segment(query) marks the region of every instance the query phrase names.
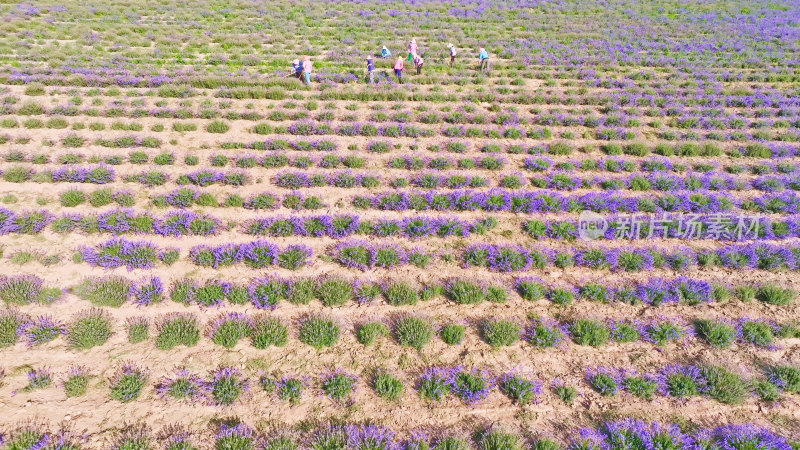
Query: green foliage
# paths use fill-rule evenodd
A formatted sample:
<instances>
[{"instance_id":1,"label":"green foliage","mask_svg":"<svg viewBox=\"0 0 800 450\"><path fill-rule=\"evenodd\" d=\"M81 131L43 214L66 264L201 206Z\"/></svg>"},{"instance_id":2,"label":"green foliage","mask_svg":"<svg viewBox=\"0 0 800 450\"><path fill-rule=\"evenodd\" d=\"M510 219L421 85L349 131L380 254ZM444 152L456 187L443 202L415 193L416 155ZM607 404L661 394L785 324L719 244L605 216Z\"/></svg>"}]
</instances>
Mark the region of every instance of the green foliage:
<instances>
[{"instance_id":1,"label":"green foliage","mask_svg":"<svg viewBox=\"0 0 800 450\"><path fill-rule=\"evenodd\" d=\"M285 346L288 341L288 327L280 319L263 315L254 317L250 333L251 344L258 349L265 349L271 346L275 346L280 347Z\"/></svg>"},{"instance_id":2,"label":"green foliage","mask_svg":"<svg viewBox=\"0 0 800 450\"><path fill-rule=\"evenodd\" d=\"M379 370L373 381L373 385L376 393L383 399L391 401L396 401L402 396L404 388L403 382L391 374Z\"/></svg>"},{"instance_id":3,"label":"green foliage","mask_svg":"<svg viewBox=\"0 0 800 450\"><path fill-rule=\"evenodd\" d=\"M323 316L310 316L301 323L299 333L299 337L300 341L319 350L325 347L330 347L336 344L339 340L340 330L338 325L332 320Z\"/></svg>"},{"instance_id":4,"label":"green foliage","mask_svg":"<svg viewBox=\"0 0 800 450\"><path fill-rule=\"evenodd\" d=\"M487 343L496 348L511 345L519 340L522 329L520 325L512 321L506 320L487 320L483 323L482 330L482 336Z\"/></svg>"},{"instance_id":5,"label":"green foliage","mask_svg":"<svg viewBox=\"0 0 800 450\"><path fill-rule=\"evenodd\" d=\"M404 282L395 282L390 284L384 289L384 293L387 303L394 306L409 305L413 305L417 303L419 299L419 295L418 290L409 284Z\"/></svg>"},{"instance_id":6,"label":"green foliage","mask_svg":"<svg viewBox=\"0 0 800 450\"><path fill-rule=\"evenodd\" d=\"M477 304L482 302L486 297L486 290L478 284L463 280L457 280L448 284L445 290L446 297L459 304Z\"/></svg>"},{"instance_id":7,"label":"green foliage","mask_svg":"<svg viewBox=\"0 0 800 450\"><path fill-rule=\"evenodd\" d=\"M741 404L746 400L749 394L749 390L742 378L729 370L718 366L706 366L701 369L701 373L705 380L707 387L704 393L707 396L725 404Z\"/></svg>"},{"instance_id":8,"label":"green foliage","mask_svg":"<svg viewBox=\"0 0 800 450\"><path fill-rule=\"evenodd\" d=\"M712 346L720 348L725 348L730 346L736 338L736 330L734 326L721 321L709 320L699 320L696 325L698 335L708 342Z\"/></svg>"},{"instance_id":9,"label":"green foliage","mask_svg":"<svg viewBox=\"0 0 800 450\"><path fill-rule=\"evenodd\" d=\"M353 291L352 284L346 280L335 278L325 280L320 283L316 290L316 295L325 306L341 306L352 300L353 296Z\"/></svg>"},{"instance_id":10,"label":"green foliage","mask_svg":"<svg viewBox=\"0 0 800 450\"><path fill-rule=\"evenodd\" d=\"M180 345L191 347L198 343L200 336L200 331L197 323L197 319L191 314L170 314L161 320L158 326L158 334L156 338L156 348L163 350L170 350Z\"/></svg>"},{"instance_id":11,"label":"green foliage","mask_svg":"<svg viewBox=\"0 0 800 450\"><path fill-rule=\"evenodd\" d=\"M796 294L791 288L782 288L776 285L768 284L759 287L755 295L755 298L762 302L773 305L787 305L792 303Z\"/></svg>"},{"instance_id":12,"label":"green foliage","mask_svg":"<svg viewBox=\"0 0 800 450\"><path fill-rule=\"evenodd\" d=\"M448 324L440 328L439 335L442 340L449 345L456 345L460 344L465 336L466 327L462 325L454 324Z\"/></svg>"},{"instance_id":13,"label":"green foliage","mask_svg":"<svg viewBox=\"0 0 800 450\"><path fill-rule=\"evenodd\" d=\"M357 340L364 345L370 345L380 338L389 335L390 332L388 327L384 324L380 322L369 322L360 326L357 332Z\"/></svg>"},{"instance_id":14,"label":"green foliage","mask_svg":"<svg viewBox=\"0 0 800 450\"><path fill-rule=\"evenodd\" d=\"M586 319L580 319L573 322L569 328L570 332L575 343L582 345L586 345L594 347L598 347L607 343L610 337L610 333L606 325L597 321Z\"/></svg>"},{"instance_id":15,"label":"green foliage","mask_svg":"<svg viewBox=\"0 0 800 450\"><path fill-rule=\"evenodd\" d=\"M92 309L81 313L77 317L68 327L67 334L71 346L76 349L86 350L103 344L108 341L112 334L111 318L104 312L98 309Z\"/></svg>"},{"instance_id":16,"label":"green foliage","mask_svg":"<svg viewBox=\"0 0 800 450\"><path fill-rule=\"evenodd\" d=\"M433 326L428 320L419 317L407 316L398 320L395 325L394 330L397 340L400 345L412 347L418 350L422 350L431 340L435 333Z\"/></svg>"},{"instance_id":17,"label":"green foliage","mask_svg":"<svg viewBox=\"0 0 800 450\"><path fill-rule=\"evenodd\" d=\"M121 369L115 380L112 380L111 384L110 395L112 399L124 403L128 403L135 400L141 395L142 389L146 386L148 377L145 371L134 366L127 366Z\"/></svg>"},{"instance_id":18,"label":"green foliage","mask_svg":"<svg viewBox=\"0 0 800 450\"><path fill-rule=\"evenodd\" d=\"M108 277L102 279L94 278L84 279L75 289L75 294L82 299L90 301L95 306L119 307L127 301L130 295L131 289L131 284L129 280L123 277Z\"/></svg>"}]
</instances>

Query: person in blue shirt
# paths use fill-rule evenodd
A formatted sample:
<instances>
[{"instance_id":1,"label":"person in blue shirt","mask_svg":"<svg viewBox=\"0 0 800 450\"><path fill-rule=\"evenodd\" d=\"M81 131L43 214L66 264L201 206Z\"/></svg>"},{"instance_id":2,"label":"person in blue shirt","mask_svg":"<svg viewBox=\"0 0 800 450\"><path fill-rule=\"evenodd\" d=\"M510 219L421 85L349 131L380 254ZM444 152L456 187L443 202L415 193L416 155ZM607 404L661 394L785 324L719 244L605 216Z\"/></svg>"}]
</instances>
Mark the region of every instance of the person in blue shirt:
<instances>
[{"instance_id":1,"label":"person in blue shirt","mask_svg":"<svg viewBox=\"0 0 800 450\"><path fill-rule=\"evenodd\" d=\"M367 57L367 67L369 78L369 82L370 84L374 84L374 75L375 67L371 57Z\"/></svg>"},{"instance_id":2,"label":"person in blue shirt","mask_svg":"<svg viewBox=\"0 0 800 450\"><path fill-rule=\"evenodd\" d=\"M391 53L387 48L386 46L383 46L381 52L382 59L383 58L387 58L391 57Z\"/></svg>"},{"instance_id":3,"label":"person in blue shirt","mask_svg":"<svg viewBox=\"0 0 800 450\"><path fill-rule=\"evenodd\" d=\"M489 57L488 53L482 46L479 51L480 69L481 72L485 72L488 68L488 65Z\"/></svg>"},{"instance_id":4,"label":"person in blue shirt","mask_svg":"<svg viewBox=\"0 0 800 450\"><path fill-rule=\"evenodd\" d=\"M294 72L294 77L300 79L302 79L303 67L302 61L298 60L300 59L297 59L293 60L292 65Z\"/></svg>"}]
</instances>

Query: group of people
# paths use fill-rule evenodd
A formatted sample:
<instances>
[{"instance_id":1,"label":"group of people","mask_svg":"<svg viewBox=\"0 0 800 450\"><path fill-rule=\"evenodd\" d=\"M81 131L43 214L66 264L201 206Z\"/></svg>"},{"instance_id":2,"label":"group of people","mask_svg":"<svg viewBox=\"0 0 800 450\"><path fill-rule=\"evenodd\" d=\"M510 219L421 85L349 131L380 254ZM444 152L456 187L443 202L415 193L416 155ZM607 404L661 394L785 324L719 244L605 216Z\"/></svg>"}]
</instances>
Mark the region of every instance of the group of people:
<instances>
[{"instance_id":1,"label":"group of people","mask_svg":"<svg viewBox=\"0 0 800 450\"><path fill-rule=\"evenodd\" d=\"M292 62L293 69L295 77L304 81L307 85L311 83L311 77L313 65L308 56L304 56L302 60L296 59ZM413 62L417 75L421 74L424 64L424 60L419 51L416 39L412 38L408 45L408 53L407 62ZM480 71L485 72L489 70L489 55L485 48L480 47L478 56L480 64ZM393 67L394 72L397 78L398 82L403 83L402 76L404 68L404 57L398 56ZM370 84L374 84L375 80L375 65L371 57L367 57L367 70ZM457 53L455 46L449 42L447 46L449 51L450 61L449 65L452 66L455 60ZM392 56L391 51L384 45L381 51L381 57L385 59Z\"/></svg>"},{"instance_id":2,"label":"group of people","mask_svg":"<svg viewBox=\"0 0 800 450\"><path fill-rule=\"evenodd\" d=\"M408 53L407 62L413 62L418 75L420 74L424 65L424 60L418 51L418 47L415 37L408 43ZM478 56L480 64L480 71L485 72L489 70L489 55L485 48L480 47ZM402 56L398 56L393 68L398 81L402 83L402 73L404 69L404 60ZM374 83L374 75L375 67L371 57L367 57L367 70L369 74L369 80L370 84ZM449 42L447 46L449 51L450 61L449 65L452 66L455 60L457 53L455 46ZM382 59L391 57L391 53L386 46L383 46L381 52Z\"/></svg>"}]
</instances>

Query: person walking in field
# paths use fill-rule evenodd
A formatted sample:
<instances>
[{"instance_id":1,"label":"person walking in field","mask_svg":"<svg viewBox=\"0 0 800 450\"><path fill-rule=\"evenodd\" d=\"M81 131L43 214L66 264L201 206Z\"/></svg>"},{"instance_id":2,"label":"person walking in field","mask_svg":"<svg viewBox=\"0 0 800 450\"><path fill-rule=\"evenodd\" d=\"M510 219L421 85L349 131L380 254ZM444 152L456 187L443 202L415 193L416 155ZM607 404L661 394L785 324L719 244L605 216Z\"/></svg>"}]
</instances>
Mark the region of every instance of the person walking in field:
<instances>
[{"instance_id":1,"label":"person walking in field","mask_svg":"<svg viewBox=\"0 0 800 450\"><path fill-rule=\"evenodd\" d=\"M388 58L392 56L391 53L386 46L383 46L381 52L382 59L383 58Z\"/></svg>"},{"instance_id":2,"label":"person walking in field","mask_svg":"<svg viewBox=\"0 0 800 450\"><path fill-rule=\"evenodd\" d=\"M310 60L309 56L304 56L302 66L303 73L305 80L305 85L310 85L311 81L311 77L313 66Z\"/></svg>"},{"instance_id":3,"label":"person walking in field","mask_svg":"<svg viewBox=\"0 0 800 450\"><path fill-rule=\"evenodd\" d=\"M369 84L374 84L374 75L375 67L371 57L367 57L367 68L369 80Z\"/></svg>"},{"instance_id":4,"label":"person walking in field","mask_svg":"<svg viewBox=\"0 0 800 450\"><path fill-rule=\"evenodd\" d=\"M413 61L416 69L417 75L420 75L424 62L423 58L419 55L415 54L413 58Z\"/></svg>"},{"instance_id":5,"label":"person walking in field","mask_svg":"<svg viewBox=\"0 0 800 450\"><path fill-rule=\"evenodd\" d=\"M457 53L455 48L452 43L448 43L448 46L450 58L450 66L452 67L453 64Z\"/></svg>"},{"instance_id":6,"label":"person walking in field","mask_svg":"<svg viewBox=\"0 0 800 450\"><path fill-rule=\"evenodd\" d=\"M403 64L403 58L399 55L394 66L394 71L398 79L398 83L402 83L402 72L404 67Z\"/></svg>"},{"instance_id":7,"label":"person walking in field","mask_svg":"<svg viewBox=\"0 0 800 450\"><path fill-rule=\"evenodd\" d=\"M409 55L408 56L408 61L412 63L413 57L417 52L418 48L415 38L414 39L413 37L408 46Z\"/></svg>"},{"instance_id":8,"label":"person walking in field","mask_svg":"<svg viewBox=\"0 0 800 450\"><path fill-rule=\"evenodd\" d=\"M481 72L485 72L488 70L489 60L489 55L485 48L481 47L479 51L480 69Z\"/></svg>"}]
</instances>

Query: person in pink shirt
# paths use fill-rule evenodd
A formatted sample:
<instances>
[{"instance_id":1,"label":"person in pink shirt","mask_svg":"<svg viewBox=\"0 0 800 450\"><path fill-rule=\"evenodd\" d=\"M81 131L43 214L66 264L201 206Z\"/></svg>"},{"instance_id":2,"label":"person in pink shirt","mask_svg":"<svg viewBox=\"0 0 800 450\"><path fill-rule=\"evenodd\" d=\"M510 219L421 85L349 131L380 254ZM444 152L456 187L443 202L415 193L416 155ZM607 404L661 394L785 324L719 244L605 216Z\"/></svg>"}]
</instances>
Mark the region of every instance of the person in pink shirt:
<instances>
[{"instance_id":1,"label":"person in pink shirt","mask_svg":"<svg viewBox=\"0 0 800 450\"><path fill-rule=\"evenodd\" d=\"M409 55L408 56L408 61L411 62L413 58L413 54L414 56L417 52L418 48L415 38L414 39L413 37L408 46Z\"/></svg>"},{"instance_id":2,"label":"person in pink shirt","mask_svg":"<svg viewBox=\"0 0 800 450\"><path fill-rule=\"evenodd\" d=\"M416 54L415 54L413 58L413 61L416 69L417 75L421 74L421 71L424 64L424 60L423 59L420 55Z\"/></svg>"},{"instance_id":3,"label":"person in pink shirt","mask_svg":"<svg viewBox=\"0 0 800 450\"><path fill-rule=\"evenodd\" d=\"M311 77L313 66L310 60L309 56L304 56L303 61L303 73L305 80L305 85L310 85L311 81Z\"/></svg>"},{"instance_id":4,"label":"person in pink shirt","mask_svg":"<svg viewBox=\"0 0 800 450\"><path fill-rule=\"evenodd\" d=\"M394 71L398 79L398 82L402 83L402 72L404 67L403 64L403 58L399 56L398 57L394 66Z\"/></svg>"}]
</instances>

